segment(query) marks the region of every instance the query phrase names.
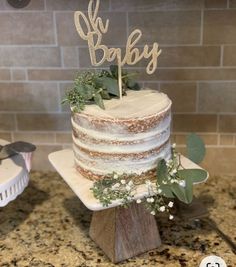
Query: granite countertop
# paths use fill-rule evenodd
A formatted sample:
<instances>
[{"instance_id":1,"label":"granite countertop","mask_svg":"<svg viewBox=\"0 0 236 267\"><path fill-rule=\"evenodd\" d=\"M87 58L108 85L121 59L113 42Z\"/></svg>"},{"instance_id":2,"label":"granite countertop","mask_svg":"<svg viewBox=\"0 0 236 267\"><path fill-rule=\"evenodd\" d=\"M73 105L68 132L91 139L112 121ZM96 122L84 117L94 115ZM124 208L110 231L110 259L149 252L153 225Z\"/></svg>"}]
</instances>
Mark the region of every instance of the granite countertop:
<instances>
[{"instance_id":1,"label":"granite countertop","mask_svg":"<svg viewBox=\"0 0 236 267\"><path fill-rule=\"evenodd\" d=\"M29 186L25 190L22 195L5 207L0 209L0 267L15 266L44 267L54 266L59 267L114 266L92 240L88 236L89 225L92 212L87 210L81 202L64 182L59 175L53 172L48 173L32 172ZM160 266L171 267L188 266L192 267L199 266L201 259L208 255L214 254L223 257L228 267L236 265L236 257L222 239L206 225L198 227L183 222L177 218L173 221L168 221L166 217L157 218L163 245L159 248L118 264L118 266ZM219 225L222 230L236 242L235 222L236 218L236 177L210 177L206 184L196 185L195 190L196 194L202 199L211 212L211 216Z\"/></svg>"}]
</instances>

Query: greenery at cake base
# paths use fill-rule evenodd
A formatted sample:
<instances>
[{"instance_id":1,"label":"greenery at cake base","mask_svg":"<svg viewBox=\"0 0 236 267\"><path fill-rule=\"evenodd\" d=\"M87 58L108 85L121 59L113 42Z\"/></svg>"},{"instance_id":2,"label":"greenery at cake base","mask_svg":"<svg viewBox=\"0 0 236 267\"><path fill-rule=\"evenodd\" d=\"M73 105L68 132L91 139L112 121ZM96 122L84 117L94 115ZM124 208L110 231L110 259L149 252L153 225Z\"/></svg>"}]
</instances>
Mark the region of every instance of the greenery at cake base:
<instances>
[{"instance_id":1,"label":"greenery at cake base","mask_svg":"<svg viewBox=\"0 0 236 267\"><path fill-rule=\"evenodd\" d=\"M72 111L77 112L84 110L85 106L91 104L97 104L100 108L105 109L103 100L108 100L119 97L118 76L118 67L115 65L111 65L109 70L93 71L95 72L89 71L77 75L74 81L73 87L66 93L65 98L61 103L69 103L71 107ZM126 95L126 90L130 89L133 90L139 90L141 86L132 78L137 74L133 73L129 73L122 69L122 95Z\"/></svg>"},{"instance_id":2,"label":"greenery at cake base","mask_svg":"<svg viewBox=\"0 0 236 267\"><path fill-rule=\"evenodd\" d=\"M164 158L158 162L156 176L156 181L144 180L147 192L143 199L136 199L136 203L143 203L152 215L155 215L159 212L165 212L169 213L169 219L173 219L173 216L170 211L174 204L174 200L175 198L187 204L191 203L193 198L193 184L197 182L201 182L205 180L207 176L207 172L202 169L186 169L182 166L181 161L180 153L176 152L175 144L172 145L172 157L167 162ZM93 186L91 189L95 198L97 199L106 207L114 201L119 199L122 203L126 208L134 199L135 193L137 192L137 188L140 184L134 182L131 175L124 174L120 175L114 172L105 177L105 179L94 182ZM201 138L194 134L190 134L187 139L187 152L190 159L196 163L203 159L205 152L205 146Z\"/></svg>"}]
</instances>

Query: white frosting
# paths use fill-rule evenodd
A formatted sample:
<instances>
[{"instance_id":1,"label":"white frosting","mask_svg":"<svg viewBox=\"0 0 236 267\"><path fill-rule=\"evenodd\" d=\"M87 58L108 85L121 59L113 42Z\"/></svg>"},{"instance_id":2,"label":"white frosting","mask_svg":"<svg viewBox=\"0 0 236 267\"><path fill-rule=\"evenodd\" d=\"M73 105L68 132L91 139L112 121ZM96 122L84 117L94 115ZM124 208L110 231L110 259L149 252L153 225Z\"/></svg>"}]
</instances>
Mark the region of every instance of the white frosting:
<instances>
[{"instance_id":1,"label":"white frosting","mask_svg":"<svg viewBox=\"0 0 236 267\"><path fill-rule=\"evenodd\" d=\"M171 102L167 95L150 89L144 89L146 90L135 91L131 90L127 91L127 96L122 97L122 100L114 98L110 100L104 100L105 110L102 109L96 105L87 105L84 111L86 113L98 117L123 118L135 118L142 117L158 113L163 111L171 105Z\"/></svg>"},{"instance_id":2,"label":"white frosting","mask_svg":"<svg viewBox=\"0 0 236 267\"><path fill-rule=\"evenodd\" d=\"M171 116L169 115L160 118L160 122L155 122L151 128L147 128L145 131L136 133L131 131L122 123L116 124L111 124L120 119L135 119L144 118L144 122L148 123L151 116L156 116L170 109L171 103L167 95L151 90L142 90L140 91L128 91L128 95L121 100L116 99L105 101L106 110L102 110L98 106L94 105L87 106L83 113L91 115L93 119L105 118L109 118L111 123L107 122L101 129L91 124L89 117L78 120L72 117L72 123L75 133L81 134L85 137L80 139L73 135L75 161L77 165L96 174L107 174L112 172L123 173L133 173L140 174L155 168L158 161L162 158L169 159L171 149L168 141L170 136L170 128ZM146 156L138 158L132 155L132 153L138 154L141 153L146 153ZM117 160L117 154L124 154L124 158ZM90 152L101 153L101 156L93 156ZM153 153L149 152L159 148L161 149Z\"/></svg>"}]
</instances>

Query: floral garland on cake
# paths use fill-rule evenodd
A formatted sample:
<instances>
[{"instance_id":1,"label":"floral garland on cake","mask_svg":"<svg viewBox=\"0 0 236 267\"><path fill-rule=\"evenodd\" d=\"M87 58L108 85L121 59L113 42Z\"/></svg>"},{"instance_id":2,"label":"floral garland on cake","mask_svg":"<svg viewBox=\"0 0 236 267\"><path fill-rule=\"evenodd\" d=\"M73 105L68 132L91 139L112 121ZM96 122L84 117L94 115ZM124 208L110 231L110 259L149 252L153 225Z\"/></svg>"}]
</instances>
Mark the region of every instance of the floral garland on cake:
<instances>
[{"instance_id":1,"label":"floral garland on cake","mask_svg":"<svg viewBox=\"0 0 236 267\"><path fill-rule=\"evenodd\" d=\"M145 184L147 193L142 199L134 199L139 183L135 183L131 175L124 174L120 175L115 172L107 175L104 179L94 182L93 186L91 189L94 196L104 207L108 207L113 201L118 200L122 202L123 206L128 207L131 202L135 201L139 204L142 203L152 215L156 215L159 212L165 212L169 213L169 218L171 221L174 217L170 210L174 205L174 200L175 198L187 204L191 203L193 198L193 184L197 182L201 182L205 180L207 176L207 172L202 169L185 169L181 163L180 154L176 150L176 144L172 144L172 157L167 162L164 158L158 162L156 181L145 180ZM198 164L204 158L205 152L205 146L201 138L194 134L190 134L187 139L187 154L189 159Z\"/></svg>"}]
</instances>

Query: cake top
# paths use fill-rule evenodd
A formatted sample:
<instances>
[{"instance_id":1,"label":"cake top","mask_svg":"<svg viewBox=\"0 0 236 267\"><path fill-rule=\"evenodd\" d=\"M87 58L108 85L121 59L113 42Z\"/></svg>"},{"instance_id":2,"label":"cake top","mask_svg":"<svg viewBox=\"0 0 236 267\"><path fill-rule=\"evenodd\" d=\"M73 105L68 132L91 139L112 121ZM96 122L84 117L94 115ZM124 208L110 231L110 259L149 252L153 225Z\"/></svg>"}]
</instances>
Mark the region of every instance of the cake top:
<instances>
[{"instance_id":1,"label":"cake top","mask_svg":"<svg viewBox=\"0 0 236 267\"><path fill-rule=\"evenodd\" d=\"M112 118L132 118L143 117L163 112L169 108L171 104L171 101L166 94L154 90L148 89L137 91L131 90L127 91L127 96L123 97L122 101L114 98L110 100L104 100L105 110L101 109L98 105L87 105L82 113L86 113L86 114L98 117L105 118L103 117Z\"/></svg>"}]
</instances>

